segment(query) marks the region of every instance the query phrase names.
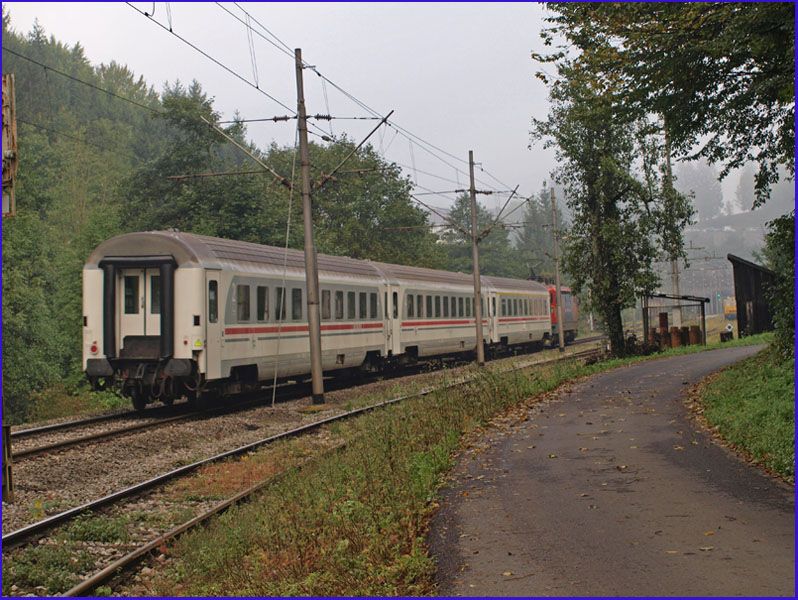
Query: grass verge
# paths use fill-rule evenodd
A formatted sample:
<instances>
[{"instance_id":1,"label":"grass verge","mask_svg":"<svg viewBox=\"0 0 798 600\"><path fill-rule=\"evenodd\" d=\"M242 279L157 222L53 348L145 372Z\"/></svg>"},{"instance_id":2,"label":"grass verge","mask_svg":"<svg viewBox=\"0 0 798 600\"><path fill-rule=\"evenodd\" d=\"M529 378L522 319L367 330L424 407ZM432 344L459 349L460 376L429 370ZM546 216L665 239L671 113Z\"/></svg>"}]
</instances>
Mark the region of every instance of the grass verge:
<instances>
[{"instance_id":1,"label":"grass verge","mask_svg":"<svg viewBox=\"0 0 798 600\"><path fill-rule=\"evenodd\" d=\"M588 365L568 363L498 374L488 370L477 379L465 385L399 404L340 425L340 434L348 445L334 456L321 458L298 473L291 473L262 492L249 503L230 510L207 527L184 536L170 550L172 560L137 592L155 595L310 595L315 596L358 595L420 595L433 593L434 560L428 555L425 537L430 516L436 507L435 498L444 474L451 466L463 435L485 425L498 414L575 379L641 360L635 358ZM669 354L680 354L690 351L682 348Z\"/></svg>"},{"instance_id":2,"label":"grass verge","mask_svg":"<svg viewBox=\"0 0 798 600\"><path fill-rule=\"evenodd\" d=\"M794 359L780 362L769 348L753 357L731 366L708 380L700 389L697 399L699 411L709 426L726 442L745 457L790 482L795 481L795 450Z\"/></svg>"}]
</instances>

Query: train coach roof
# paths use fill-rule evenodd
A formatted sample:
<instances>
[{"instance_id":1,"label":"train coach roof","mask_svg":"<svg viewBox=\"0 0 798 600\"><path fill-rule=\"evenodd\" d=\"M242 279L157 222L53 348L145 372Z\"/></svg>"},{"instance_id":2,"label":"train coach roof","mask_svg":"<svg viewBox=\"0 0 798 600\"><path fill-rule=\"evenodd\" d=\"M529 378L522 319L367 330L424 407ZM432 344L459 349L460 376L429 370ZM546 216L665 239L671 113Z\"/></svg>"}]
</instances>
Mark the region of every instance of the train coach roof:
<instances>
[{"instance_id":1,"label":"train coach roof","mask_svg":"<svg viewBox=\"0 0 798 600\"><path fill-rule=\"evenodd\" d=\"M86 264L86 268L97 268L103 260L122 257L173 256L178 266L191 266L216 268L233 263L253 263L281 268L284 263L289 270L304 270L304 252L296 250L263 245L175 231L154 231L123 234L110 239L99 245L90 256ZM412 281L440 284L471 286L473 280L470 274L390 264L330 255L318 254L318 268L322 272L408 283ZM483 277L483 282L493 288L526 291L545 291L546 287L538 282L497 277Z\"/></svg>"}]
</instances>

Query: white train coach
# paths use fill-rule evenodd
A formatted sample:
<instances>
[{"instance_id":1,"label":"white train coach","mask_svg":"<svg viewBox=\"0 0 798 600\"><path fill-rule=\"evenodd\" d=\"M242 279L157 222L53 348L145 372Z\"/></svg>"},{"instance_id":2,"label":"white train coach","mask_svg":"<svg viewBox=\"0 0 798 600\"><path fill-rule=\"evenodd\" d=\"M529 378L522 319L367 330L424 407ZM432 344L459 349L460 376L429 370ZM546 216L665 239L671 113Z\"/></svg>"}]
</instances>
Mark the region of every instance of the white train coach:
<instances>
[{"instance_id":1,"label":"white train coach","mask_svg":"<svg viewBox=\"0 0 798 600\"><path fill-rule=\"evenodd\" d=\"M88 259L83 271L83 365L89 380L96 386L119 385L138 409L155 400L168 403L184 395L198 402L223 394L253 389L274 378L301 378L310 372L306 290L303 252L179 232L166 231L123 234L100 244ZM379 369L428 357L474 351L476 341L472 275L324 255L318 256L323 367L325 372ZM482 277L483 342L488 348L538 345L549 339L551 328L547 287L536 282L494 277Z\"/></svg>"}]
</instances>

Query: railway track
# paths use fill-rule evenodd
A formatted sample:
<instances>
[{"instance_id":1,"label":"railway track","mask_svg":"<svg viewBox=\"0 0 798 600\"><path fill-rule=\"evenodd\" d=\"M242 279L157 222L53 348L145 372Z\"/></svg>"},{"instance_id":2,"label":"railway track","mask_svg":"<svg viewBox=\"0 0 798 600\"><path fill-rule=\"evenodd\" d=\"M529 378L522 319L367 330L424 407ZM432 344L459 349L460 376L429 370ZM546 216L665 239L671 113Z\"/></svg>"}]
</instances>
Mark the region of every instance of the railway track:
<instances>
[{"instance_id":1,"label":"railway track","mask_svg":"<svg viewBox=\"0 0 798 600\"><path fill-rule=\"evenodd\" d=\"M148 409L144 412L130 411L95 416L82 419L29 428L12 432L12 440L27 440L40 436L48 437L54 433L58 436L67 435L74 430L90 429L102 423L128 420L133 421L130 425L108 429L102 428L84 435L63 438L47 443L25 447L12 452L13 461L39 456L77 446L119 438L134 433L194 419L204 419L247 409L262 404L264 397L253 400L245 401L204 411L191 410L185 402L174 406L165 406ZM300 383L293 386L278 386L277 400L283 401L306 395L306 384ZM333 379L327 384L332 389L339 389L343 386L352 386L352 381L337 381ZM604 336L595 336L575 341L572 346L601 340ZM366 377L361 383L371 382L375 377ZM271 392L271 387L257 393Z\"/></svg>"},{"instance_id":2,"label":"railway track","mask_svg":"<svg viewBox=\"0 0 798 600\"><path fill-rule=\"evenodd\" d=\"M464 385L474 380L476 375L461 378L445 384L425 388L417 392L400 396L351 410L285 431L178 468L21 528L2 537L3 546L11 549L40 539L49 531L74 519L80 515L108 507L122 500L135 498L178 478L195 472L202 467L231 458L244 455L265 446L318 431L328 425L357 417L369 412L413 398L423 397L432 393ZM274 478L269 478L243 490L151 540L142 544L83 580L64 595L73 596L84 595L106 582L147 555L156 548L251 496L255 492L273 483ZM504 373L525 369L535 366L543 366L566 360L576 360L597 358L603 354L602 348L594 348L542 361L525 361L499 371ZM598 340L592 338L580 341L585 343Z\"/></svg>"}]
</instances>

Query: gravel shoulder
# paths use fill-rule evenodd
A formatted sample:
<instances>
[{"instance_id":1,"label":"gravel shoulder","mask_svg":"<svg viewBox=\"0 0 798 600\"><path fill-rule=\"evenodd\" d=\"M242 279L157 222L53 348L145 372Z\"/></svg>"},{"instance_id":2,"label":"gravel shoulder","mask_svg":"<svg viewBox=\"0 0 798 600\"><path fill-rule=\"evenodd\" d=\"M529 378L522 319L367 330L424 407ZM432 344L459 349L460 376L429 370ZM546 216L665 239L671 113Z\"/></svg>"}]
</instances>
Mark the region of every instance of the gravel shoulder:
<instances>
[{"instance_id":1,"label":"gravel shoulder","mask_svg":"<svg viewBox=\"0 0 798 600\"><path fill-rule=\"evenodd\" d=\"M732 595L792 595L794 591L794 491L726 452L690 421L682 397L687 388L710 373L757 352L758 347L738 347L640 363L589 378L511 416L473 442L453 472L430 532L430 546L439 563L438 590L441 595L468 596Z\"/></svg>"}]
</instances>

